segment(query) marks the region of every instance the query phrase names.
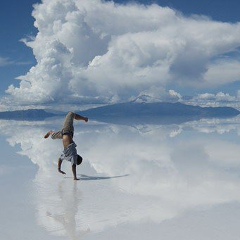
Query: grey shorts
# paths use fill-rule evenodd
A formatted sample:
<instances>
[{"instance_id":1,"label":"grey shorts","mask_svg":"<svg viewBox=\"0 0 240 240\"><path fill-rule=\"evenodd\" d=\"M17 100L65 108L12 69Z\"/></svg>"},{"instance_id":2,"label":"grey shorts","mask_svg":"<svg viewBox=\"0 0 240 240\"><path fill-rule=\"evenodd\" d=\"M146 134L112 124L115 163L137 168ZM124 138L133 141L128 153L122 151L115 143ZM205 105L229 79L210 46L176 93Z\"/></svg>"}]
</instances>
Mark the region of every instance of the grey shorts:
<instances>
[{"instance_id":1,"label":"grey shorts","mask_svg":"<svg viewBox=\"0 0 240 240\"><path fill-rule=\"evenodd\" d=\"M53 133L51 137L53 138L51 139L60 139L64 136L62 135L69 135L73 137L74 131L73 123L75 115L75 113L71 112L69 112L66 117L65 120L62 130L57 132Z\"/></svg>"},{"instance_id":2,"label":"grey shorts","mask_svg":"<svg viewBox=\"0 0 240 240\"><path fill-rule=\"evenodd\" d=\"M77 161L78 157L76 148L77 146L74 142L72 143L65 149L64 150L60 157L60 159L63 161L64 160L68 161L72 163L73 166L73 164L77 165L78 163Z\"/></svg>"}]
</instances>

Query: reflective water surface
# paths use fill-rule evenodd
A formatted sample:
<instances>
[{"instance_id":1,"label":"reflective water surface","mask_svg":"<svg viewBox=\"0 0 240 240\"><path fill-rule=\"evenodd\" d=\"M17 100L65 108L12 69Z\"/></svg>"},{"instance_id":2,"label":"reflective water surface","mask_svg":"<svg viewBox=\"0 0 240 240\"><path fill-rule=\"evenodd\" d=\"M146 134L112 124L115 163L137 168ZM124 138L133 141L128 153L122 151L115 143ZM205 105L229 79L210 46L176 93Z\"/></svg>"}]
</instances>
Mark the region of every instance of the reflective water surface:
<instances>
[{"instance_id":1,"label":"reflective water surface","mask_svg":"<svg viewBox=\"0 0 240 240\"><path fill-rule=\"evenodd\" d=\"M0 128L1 135L0 190L1 195L0 202L1 207L0 218L0 239L87 239L144 239L162 239L167 240L184 239L205 240L238 239L240 232L238 224L240 217L240 122L238 118L227 120L206 120L184 123L180 125L136 125L132 123L121 125L108 124L89 121L89 123L75 122L75 139L79 153L84 159L82 165L77 168L80 181L73 181L70 163L64 161L63 169L68 174L62 175L57 172L57 160L62 150L61 140L43 139L44 134L51 129L58 130L61 126L64 118L35 122L0 121Z\"/></svg>"}]
</instances>

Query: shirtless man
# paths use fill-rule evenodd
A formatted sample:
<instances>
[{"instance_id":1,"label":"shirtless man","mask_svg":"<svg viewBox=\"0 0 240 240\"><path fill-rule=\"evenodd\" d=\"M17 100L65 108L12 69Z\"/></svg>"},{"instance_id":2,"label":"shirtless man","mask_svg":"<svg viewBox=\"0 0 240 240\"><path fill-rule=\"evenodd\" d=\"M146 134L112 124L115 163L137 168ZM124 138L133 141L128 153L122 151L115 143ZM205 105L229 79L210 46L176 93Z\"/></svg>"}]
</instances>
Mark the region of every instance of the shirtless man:
<instances>
[{"instance_id":1,"label":"shirtless man","mask_svg":"<svg viewBox=\"0 0 240 240\"><path fill-rule=\"evenodd\" d=\"M74 129L73 124L73 120L82 120L86 122L88 122L88 118L84 117L72 112L69 112L66 117L62 131L54 132L55 131L50 131L43 137L47 139L50 135L52 139L62 139L64 149L58 161L58 171L63 174L67 174L61 170L62 160L66 160L72 163L72 169L74 180L80 180L77 178L76 169L76 165L80 165L82 161L82 157L81 156L77 154L76 146L77 148L77 146L73 140Z\"/></svg>"}]
</instances>

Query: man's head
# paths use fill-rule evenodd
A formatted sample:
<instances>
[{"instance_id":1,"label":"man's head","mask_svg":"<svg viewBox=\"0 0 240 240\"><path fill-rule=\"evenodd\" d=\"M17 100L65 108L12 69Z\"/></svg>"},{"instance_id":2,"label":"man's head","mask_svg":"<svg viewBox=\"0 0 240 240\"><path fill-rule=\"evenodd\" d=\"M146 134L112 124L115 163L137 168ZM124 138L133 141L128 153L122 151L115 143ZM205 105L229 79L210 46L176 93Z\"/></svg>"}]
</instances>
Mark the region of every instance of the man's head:
<instances>
[{"instance_id":1,"label":"man's head","mask_svg":"<svg viewBox=\"0 0 240 240\"><path fill-rule=\"evenodd\" d=\"M77 165L80 165L82 162L82 157L79 155L77 155Z\"/></svg>"}]
</instances>

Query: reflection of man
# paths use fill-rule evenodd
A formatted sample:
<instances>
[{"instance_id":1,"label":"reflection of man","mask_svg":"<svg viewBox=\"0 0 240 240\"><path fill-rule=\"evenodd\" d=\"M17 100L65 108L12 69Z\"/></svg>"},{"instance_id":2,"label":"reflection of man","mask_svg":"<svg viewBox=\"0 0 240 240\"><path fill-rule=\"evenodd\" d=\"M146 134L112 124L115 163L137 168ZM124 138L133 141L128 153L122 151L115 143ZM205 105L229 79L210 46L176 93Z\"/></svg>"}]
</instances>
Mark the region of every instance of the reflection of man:
<instances>
[{"instance_id":1,"label":"reflection of man","mask_svg":"<svg viewBox=\"0 0 240 240\"><path fill-rule=\"evenodd\" d=\"M60 203L61 208L57 209L55 208L56 212L48 211L46 212L47 216L55 220L56 223L61 224L70 240L77 240L82 239L83 236L90 232L90 229L88 228L85 230L79 230L80 226L81 228L83 227L79 224L77 225L76 217L77 217L78 210L78 206L80 206L80 202L81 196L76 183L76 181L74 185L70 184L71 185L64 185L62 181L59 185L58 191L58 195L57 195L61 201Z\"/></svg>"},{"instance_id":2,"label":"reflection of man","mask_svg":"<svg viewBox=\"0 0 240 240\"><path fill-rule=\"evenodd\" d=\"M65 174L66 173L61 170L62 160L66 160L72 163L72 170L74 178L74 180L78 180L77 178L76 171L76 165L77 165L81 164L82 160L81 156L77 154L76 146L77 146L73 140L74 129L73 124L73 120L83 120L88 123L88 118L84 117L72 112L69 112L66 117L62 131L55 132L53 131L49 131L43 138L47 138L51 135L52 140L53 139L62 139L64 148L63 152L60 157L58 161L58 171L63 174Z\"/></svg>"}]
</instances>

